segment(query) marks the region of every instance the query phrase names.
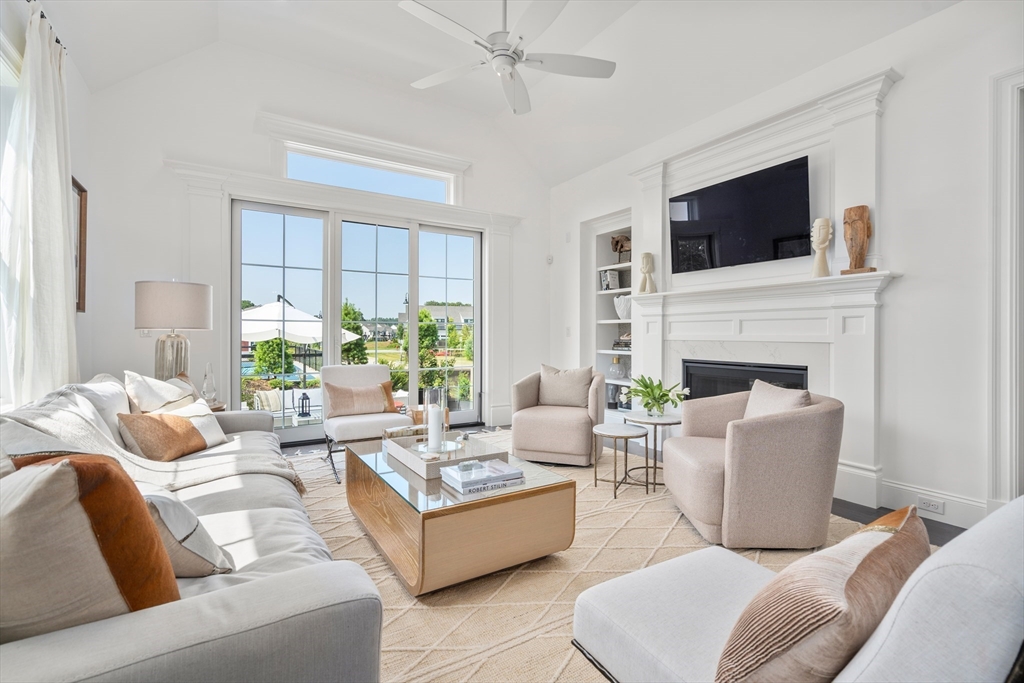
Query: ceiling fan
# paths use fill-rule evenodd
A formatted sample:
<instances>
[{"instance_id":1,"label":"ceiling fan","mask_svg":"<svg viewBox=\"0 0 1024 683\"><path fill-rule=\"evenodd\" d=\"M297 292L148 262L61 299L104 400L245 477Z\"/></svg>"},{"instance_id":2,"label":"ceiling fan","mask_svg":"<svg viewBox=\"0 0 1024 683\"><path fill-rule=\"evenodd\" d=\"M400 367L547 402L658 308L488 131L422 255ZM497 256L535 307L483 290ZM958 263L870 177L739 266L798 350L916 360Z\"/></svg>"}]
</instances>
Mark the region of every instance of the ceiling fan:
<instances>
[{"instance_id":1,"label":"ceiling fan","mask_svg":"<svg viewBox=\"0 0 1024 683\"><path fill-rule=\"evenodd\" d=\"M525 53L526 46L546 31L566 5L569 0L535 0L525 11L511 31L507 30L507 0L502 0L502 29L483 38L458 23L414 0L401 0L399 6L428 24L462 41L482 48L488 54L479 61L440 72L412 83L413 87L422 89L445 83L489 64L501 80L505 97L514 114L527 114L531 109L527 88L516 68L519 65L556 74L594 78L608 78L615 72L616 64L610 61L567 54Z\"/></svg>"}]
</instances>

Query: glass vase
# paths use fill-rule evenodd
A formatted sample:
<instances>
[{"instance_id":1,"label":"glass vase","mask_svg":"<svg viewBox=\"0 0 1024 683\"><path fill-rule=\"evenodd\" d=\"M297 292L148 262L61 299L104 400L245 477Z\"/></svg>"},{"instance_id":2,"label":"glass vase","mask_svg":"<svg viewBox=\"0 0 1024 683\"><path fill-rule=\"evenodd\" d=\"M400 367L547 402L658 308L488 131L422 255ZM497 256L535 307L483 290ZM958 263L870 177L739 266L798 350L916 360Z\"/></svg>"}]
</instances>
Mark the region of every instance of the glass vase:
<instances>
[{"instance_id":1,"label":"glass vase","mask_svg":"<svg viewBox=\"0 0 1024 683\"><path fill-rule=\"evenodd\" d=\"M207 402L209 404L215 402L216 398L216 387L212 364L213 363L207 363L201 392L203 397Z\"/></svg>"}]
</instances>

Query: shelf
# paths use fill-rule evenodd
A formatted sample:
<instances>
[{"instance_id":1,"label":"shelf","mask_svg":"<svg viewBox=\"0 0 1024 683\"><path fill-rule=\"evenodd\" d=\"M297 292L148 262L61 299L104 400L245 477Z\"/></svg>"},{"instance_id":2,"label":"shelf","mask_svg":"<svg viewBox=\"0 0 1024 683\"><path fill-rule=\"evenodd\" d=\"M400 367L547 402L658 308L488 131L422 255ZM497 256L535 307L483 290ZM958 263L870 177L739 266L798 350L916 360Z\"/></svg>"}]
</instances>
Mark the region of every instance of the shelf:
<instances>
[{"instance_id":1,"label":"shelf","mask_svg":"<svg viewBox=\"0 0 1024 683\"><path fill-rule=\"evenodd\" d=\"M610 319L606 320L598 320L596 324L603 325L623 325L621 324L630 325L632 320L626 319L624 320L620 319Z\"/></svg>"},{"instance_id":2,"label":"shelf","mask_svg":"<svg viewBox=\"0 0 1024 683\"><path fill-rule=\"evenodd\" d=\"M624 262L626 263L621 263L603 266L599 266L597 269L598 272L614 270L625 270L630 268L632 264L631 262Z\"/></svg>"},{"instance_id":3,"label":"shelf","mask_svg":"<svg viewBox=\"0 0 1024 683\"><path fill-rule=\"evenodd\" d=\"M606 384L610 384L620 386L624 386L628 387L631 386L631 380L625 380L613 379L605 377Z\"/></svg>"},{"instance_id":4,"label":"shelf","mask_svg":"<svg viewBox=\"0 0 1024 683\"><path fill-rule=\"evenodd\" d=\"M596 351L596 353L606 355L614 355L627 356L631 355L631 351L613 350L608 350L602 349Z\"/></svg>"},{"instance_id":5,"label":"shelf","mask_svg":"<svg viewBox=\"0 0 1024 683\"><path fill-rule=\"evenodd\" d=\"M601 290L597 292L600 295L623 294L630 294L630 287L611 290Z\"/></svg>"}]
</instances>

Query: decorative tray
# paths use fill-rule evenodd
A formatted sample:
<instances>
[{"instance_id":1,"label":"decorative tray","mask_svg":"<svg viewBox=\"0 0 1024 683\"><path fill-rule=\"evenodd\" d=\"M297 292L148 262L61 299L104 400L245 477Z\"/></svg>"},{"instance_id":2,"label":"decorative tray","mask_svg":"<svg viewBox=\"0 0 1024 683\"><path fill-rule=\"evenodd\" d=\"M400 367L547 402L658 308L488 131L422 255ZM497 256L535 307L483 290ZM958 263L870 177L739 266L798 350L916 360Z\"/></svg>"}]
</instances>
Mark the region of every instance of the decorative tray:
<instances>
[{"instance_id":1,"label":"decorative tray","mask_svg":"<svg viewBox=\"0 0 1024 683\"><path fill-rule=\"evenodd\" d=\"M427 435L383 439L382 449L389 460L394 459L424 479L440 479L440 468L457 464L462 461L499 459L508 462L508 453L494 448L483 441L472 439L461 441L456 440L457 433L444 433L443 443L445 450L439 453L426 453ZM424 457L437 458L428 460Z\"/></svg>"}]
</instances>

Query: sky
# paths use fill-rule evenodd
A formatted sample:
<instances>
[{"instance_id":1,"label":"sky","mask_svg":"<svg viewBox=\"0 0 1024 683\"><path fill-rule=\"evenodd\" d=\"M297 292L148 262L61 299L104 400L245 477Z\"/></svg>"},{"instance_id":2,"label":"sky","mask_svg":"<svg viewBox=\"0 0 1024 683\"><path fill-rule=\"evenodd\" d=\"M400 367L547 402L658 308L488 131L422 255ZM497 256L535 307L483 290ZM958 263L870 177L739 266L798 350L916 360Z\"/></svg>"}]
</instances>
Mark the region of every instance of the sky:
<instances>
[{"instance_id":1,"label":"sky","mask_svg":"<svg viewBox=\"0 0 1024 683\"><path fill-rule=\"evenodd\" d=\"M323 249L324 220L247 209L242 211L242 297L258 305L274 302L280 293L296 308L314 315L322 315ZM407 229L344 221L342 225L341 253L342 295L362 311L366 318L397 318L409 292L409 233ZM438 301L473 303L473 237L421 231L419 237L419 303ZM421 183L441 183L443 196L444 184L438 181L311 157L289 154L289 177L436 201L436 190ZM293 157L298 158L300 165L295 169Z\"/></svg>"}]
</instances>

